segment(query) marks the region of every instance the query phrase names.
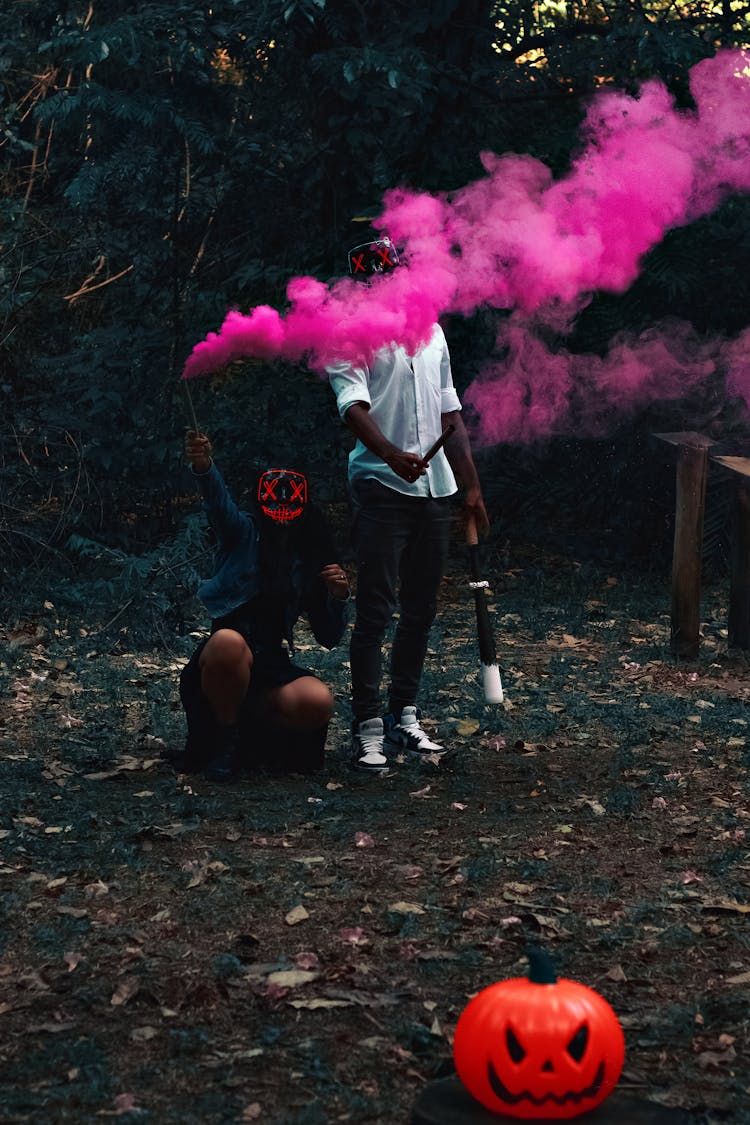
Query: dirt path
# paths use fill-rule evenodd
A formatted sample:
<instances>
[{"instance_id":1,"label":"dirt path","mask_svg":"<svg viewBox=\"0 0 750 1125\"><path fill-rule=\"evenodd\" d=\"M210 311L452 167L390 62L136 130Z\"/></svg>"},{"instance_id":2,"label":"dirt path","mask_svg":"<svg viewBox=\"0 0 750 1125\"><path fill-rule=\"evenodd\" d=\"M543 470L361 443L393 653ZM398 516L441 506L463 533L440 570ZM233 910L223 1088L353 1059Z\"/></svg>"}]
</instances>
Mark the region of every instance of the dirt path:
<instances>
[{"instance_id":1,"label":"dirt path","mask_svg":"<svg viewBox=\"0 0 750 1125\"><path fill-rule=\"evenodd\" d=\"M419 770L405 763L380 780L352 776L341 753L347 728L345 650L324 655L300 632L304 662L317 667L343 701L331 730L329 768L315 780L256 778L225 789L173 774L160 761L160 749L182 737L174 683L194 639L175 639L173 652L128 652L127 637L82 635L80 623L59 622L53 607L2 642L0 873L3 917L0 985L2 1122L93 1122L114 1115L126 1122L406 1123L418 1090L449 1067L451 1033L468 996L491 982L525 972L524 941L531 938L547 947L560 972L600 990L618 1012L628 1041L622 1088L693 1111L694 1122L750 1122L748 999L750 992L750 804L748 766L750 684L744 659L726 655L724 590L708 590L701 660L678 668L669 657L666 583L520 553L495 579L495 613L508 699L505 708L487 708L480 700L470 602L457 568L447 579L421 704L458 752L451 763Z\"/></svg>"}]
</instances>

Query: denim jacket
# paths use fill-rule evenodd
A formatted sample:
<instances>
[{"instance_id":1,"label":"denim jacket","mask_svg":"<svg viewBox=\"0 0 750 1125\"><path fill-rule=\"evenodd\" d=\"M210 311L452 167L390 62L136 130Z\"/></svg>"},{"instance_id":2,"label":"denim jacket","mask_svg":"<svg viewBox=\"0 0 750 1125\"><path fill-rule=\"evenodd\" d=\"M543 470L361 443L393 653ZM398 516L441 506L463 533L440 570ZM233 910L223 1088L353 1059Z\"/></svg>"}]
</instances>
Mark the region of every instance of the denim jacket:
<instances>
[{"instance_id":1,"label":"denim jacket","mask_svg":"<svg viewBox=\"0 0 750 1125\"><path fill-rule=\"evenodd\" d=\"M200 584L198 595L213 619L224 617L258 594L259 534L255 519L236 505L219 471L213 463L206 473L192 473L202 495L209 522L217 538L214 574ZM298 561L292 568L292 585L296 596L285 609L286 639L293 653L292 631L302 610L307 613L313 633L322 646L330 649L336 647L342 638L347 622L347 603L331 597L322 581L316 582L312 591L304 591L304 568Z\"/></svg>"}]
</instances>

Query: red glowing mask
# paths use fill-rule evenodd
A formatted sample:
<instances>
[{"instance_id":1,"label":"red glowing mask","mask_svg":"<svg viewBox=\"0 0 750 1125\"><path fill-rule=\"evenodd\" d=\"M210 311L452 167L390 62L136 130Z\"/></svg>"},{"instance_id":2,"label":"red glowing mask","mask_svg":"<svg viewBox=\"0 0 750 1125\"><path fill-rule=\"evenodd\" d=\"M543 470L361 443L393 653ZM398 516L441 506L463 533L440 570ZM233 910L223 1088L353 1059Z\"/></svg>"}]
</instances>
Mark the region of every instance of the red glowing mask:
<instances>
[{"instance_id":1,"label":"red glowing mask","mask_svg":"<svg viewBox=\"0 0 750 1125\"><path fill-rule=\"evenodd\" d=\"M391 240L387 236L381 239L357 245L348 252L348 260L350 273L354 278L365 279L378 274L389 272L399 265L399 256Z\"/></svg>"},{"instance_id":2,"label":"red glowing mask","mask_svg":"<svg viewBox=\"0 0 750 1125\"><path fill-rule=\"evenodd\" d=\"M258 484L258 501L264 514L278 523L288 523L301 516L308 501L308 489L306 477L302 473L286 469L269 469L261 474Z\"/></svg>"}]
</instances>

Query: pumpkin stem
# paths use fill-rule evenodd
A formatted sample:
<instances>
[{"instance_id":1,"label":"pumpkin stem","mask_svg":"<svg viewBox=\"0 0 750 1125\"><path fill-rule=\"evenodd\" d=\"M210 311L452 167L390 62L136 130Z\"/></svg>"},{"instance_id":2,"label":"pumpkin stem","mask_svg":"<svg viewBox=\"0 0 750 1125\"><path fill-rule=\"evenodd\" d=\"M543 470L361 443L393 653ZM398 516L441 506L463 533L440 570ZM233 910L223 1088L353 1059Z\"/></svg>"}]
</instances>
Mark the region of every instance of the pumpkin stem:
<instances>
[{"instance_id":1,"label":"pumpkin stem","mask_svg":"<svg viewBox=\"0 0 750 1125\"><path fill-rule=\"evenodd\" d=\"M528 978L531 983L542 984L556 984L558 979L552 962L548 954L538 946L528 945L526 951L530 966Z\"/></svg>"}]
</instances>

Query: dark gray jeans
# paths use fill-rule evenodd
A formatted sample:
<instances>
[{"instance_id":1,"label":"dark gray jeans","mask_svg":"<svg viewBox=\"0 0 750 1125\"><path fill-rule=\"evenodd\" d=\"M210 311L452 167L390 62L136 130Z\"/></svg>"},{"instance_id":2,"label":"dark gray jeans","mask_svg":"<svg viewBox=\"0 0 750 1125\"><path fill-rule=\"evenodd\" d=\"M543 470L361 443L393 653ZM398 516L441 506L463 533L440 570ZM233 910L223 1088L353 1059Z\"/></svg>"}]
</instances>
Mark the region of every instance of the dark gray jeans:
<instances>
[{"instance_id":1,"label":"dark gray jeans","mask_svg":"<svg viewBox=\"0 0 750 1125\"><path fill-rule=\"evenodd\" d=\"M428 642L429 631L436 614L438 588L445 569L451 518L450 498L412 497L397 492L373 479L360 479L351 484L354 516L352 533L357 569L356 618L351 641L352 711L357 722L376 717L382 713L380 698L383 640L397 603L401 611L392 646L389 710L398 716L404 706L415 704Z\"/></svg>"}]
</instances>

